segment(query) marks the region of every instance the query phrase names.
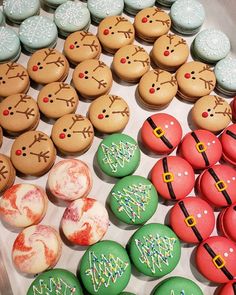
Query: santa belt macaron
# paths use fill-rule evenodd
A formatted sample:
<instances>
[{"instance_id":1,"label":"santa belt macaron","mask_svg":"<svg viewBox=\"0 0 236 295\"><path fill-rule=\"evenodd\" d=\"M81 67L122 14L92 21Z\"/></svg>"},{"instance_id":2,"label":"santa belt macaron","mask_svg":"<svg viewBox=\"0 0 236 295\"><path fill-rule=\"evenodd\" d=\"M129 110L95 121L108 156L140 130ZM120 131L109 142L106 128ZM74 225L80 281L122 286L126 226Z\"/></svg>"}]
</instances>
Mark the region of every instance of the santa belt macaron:
<instances>
[{"instance_id":1,"label":"santa belt macaron","mask_svg":"<svg viewBox=\"0 0 236 295\"><path fill-rule=\"evenodd\" d=\"M209 166L210 165L209 161L205 152L207 149L206 145L198 139L198 138L195 132L192 132L191 135L193 137L197 144L196 143L196 148L199 153L201 153L202 156L205 162L206 166Z\"/></svg>"},{"instance_id":2,"label":"santa belt macaron","mask_svg":"<svg viewBox=\"0 0 236 295\"><path fill-rule=\"evenodd\" d=\"M234 295L236 295L236 282L232 284Z\"/></svg>"},{"instance_id":3,"label":"santa belt macaron","mask_svg":"<svg viewBox=\"0 0 236 295\"><path fill-rule=\"evenodd\" d=\"M229 130L228 131L227 129L226 134L230 136L234 139L236 140L236 134Z\"/></svg>"},{"instance_id":4,"label":"santa belt macaron","mask_svg":"<svg viewBox=\"0 0 236 295\"><path fill-rule=\"evenodd\" d=\"M162 159L163 169L164 170L163 177L164 182L167 184L168 189L171 199L175 200L176 198L176 196L173 189L172 182L174 181L174 177L173 173L169 172L168 167L167 159L166 157Z\"/></svg>"}]
</instances>

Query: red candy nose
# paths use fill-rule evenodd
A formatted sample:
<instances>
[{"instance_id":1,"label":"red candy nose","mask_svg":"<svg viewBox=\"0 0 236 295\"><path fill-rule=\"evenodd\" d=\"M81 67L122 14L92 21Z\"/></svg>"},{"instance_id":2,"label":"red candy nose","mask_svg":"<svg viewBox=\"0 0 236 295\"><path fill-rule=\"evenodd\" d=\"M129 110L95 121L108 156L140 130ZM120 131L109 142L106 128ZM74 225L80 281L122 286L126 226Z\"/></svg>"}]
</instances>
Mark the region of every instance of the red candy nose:
<instances>
[{"instance_id":1,"label":"red candy nose","mask_svg":"<svg viewBox=\"0 0 236 295\"><path fill-rule=\"evenodd\" d=\"M34 65L36 66L33 66L32 70L33 68L33 71L37 71L38 70L38 66Z\"/></svg>"},{"instance_id":2,"label":"red candy nose","mask_svg":"<svg viewBox=\"0 0 236 295\"><path fill-rule=\"evenodd\" d=\"M150 88L149 92L152 94L155 93L155 89L154 88Z\"/></svg>"},{"instance_id":3,"label":"red candy nose","mask_svg":"<svg viewBox=\"0 0 236 295\"><path fill-rule=\"evenodd\" d=\"M123 64L126 63L126 58L121 58L120 62Z\"/></svg>"},{"instance_id":4,"label":"red candy nose","mask_svg":"<svg viewBox=\"0 0 236 295\"><path fill-rule=\"evenodd\" d=\"M44 103L48 103L49 102L49 98L48 97L44 97L43 100Z\"/></svg>"},{"instance_id":5,"label":"red candy nose","mask_svg":"<svg viewBox=\"0 0 236 295\"><path fill-rule=\"evenodd\" d=\"M184 75L186 79L189 79L191 76L191 74L189 73L187 73Z\"/></svg>"},{"instance_id":6,"label":"red candy nose","mask_svg":"<svg viewBox=\"0 0 236 295\"><path fill-rule=\"evenodd\" d=\"M145 18L142 18L142 23L146 23L148 21L147 17L143 17Z\"/></svg>"},{"instance_id":7,"label":"red candy nose","mask_svg":"<svg viewBox=\"0 0 236 295\"><path fill-rule=\"evenodd\" d=\"M4 116L8 116L9 115L9 111L8 110L4 110L3 113Z\"/></svg>"},{"instance_id":8,"label":"red candy nose","mask_svg":"<svg viewBox=\"0 0 236 295\"><path fill-rule=\"evenodd\" d=\"M108 35L109 34L109 30L107 29L105 29L103 33L104 35Z\"/></svg>"},{"instance_id":9,"label":"red candy nose","mask_svg":"<svg viewBox=\"0 0 236 295\"><path fill-rule=\"evenodd\" d=\"M164 50L164 56L169 56L170 52L166 50L165 52Z\"/></svg>"},{"instance_id":10,"label":"red candy nose","mask_svg":"<svg viewBox=\"0 0 236 295\"><path fill-rule=\"evenodd\" d=\"M15 154L18 156L20 156L22 153L22 151L20 150L16 150Z\"/></svg>"},{"instance_id":11,"label":"red candy nose","mask_svg":"<svg viewBox=\"0 0 236 295\"><path fill-rule=\"evenodd\" d=\"M104 118L103 114L99 114L98 117L98 119L103 119Z\"/></svg>"},{"instance_id":12,"label":"red candy nose","mask_svg":"<svg viewBox=\"0 0 236 295\"><path fill-rule=\"evenodd\" d=\"M203 112L202 115L203 118L207 118L208 117L208 113L207 112Z\"/></svg>"},{"instance_id":13,"label":"red candy nose","mask_svg":"<svg viewBox=\"0 0 236 295\"><path fill-rule=\"evenodd\" d=\"M70 49L74 49L74 45L72 43L70 46Z\"/></svg>"},{"instance_id":14,"label":"red candy nose","mask_svg":"<svg viewBox=\"0 0 236 295\"><path fill-rule=\"evenodd\" d=\"M66 133L61 133L59 136L60 139L64 139L66 137L65 134Z\"/></svg>"},{"instance_id":15,"label":"red candy nose","mask_svg":"<svg viewBox=\"0 0 236 295\"><path fill-rule=\"evenodd\" d=\"M84 73L79 73L79 78L84 78Z\"/></svg>"}]
</instances>

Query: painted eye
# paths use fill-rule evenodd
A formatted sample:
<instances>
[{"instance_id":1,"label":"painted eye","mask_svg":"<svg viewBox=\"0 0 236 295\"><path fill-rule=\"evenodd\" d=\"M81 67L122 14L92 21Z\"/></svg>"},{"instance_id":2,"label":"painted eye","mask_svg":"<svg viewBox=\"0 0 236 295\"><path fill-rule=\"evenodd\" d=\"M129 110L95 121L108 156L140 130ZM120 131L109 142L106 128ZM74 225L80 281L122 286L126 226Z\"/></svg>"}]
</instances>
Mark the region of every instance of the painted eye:
<instances>
[{"instance_id":1,"label":"painted eye","mask_svg":"<svg viewBox=\"0 0 236 295\"><path fill-rule=\"evenodd\" d=\"M145 16L148 18L151 16L149 15Z\"/></svg>"},{"instance_id":2,"label":"painted eye","mask_svg":"<svg viewBox=\"0 0 236 295\"><path fill-rule=\"evenodd\" d=\"M155 84L153 82L152 87L155 87Z\"/></svg>"},{"instance_id":3,"label":"painted eye","mask_svg":"<svg viewBox=\"0 0 236 295\"><path fill-rule=\"evenodd\" d=\"M107 118L110 116L108 115L104 116Z\"/></svg>"},{"instance_id":4,"label":"painted eye","mask_svg":"<svg viewBox=\"0 0 236 295\"><path fill-rule=\"evenodd\" d=\"M78 42L76 41L74 42L75 46Z\"/></svg>"},{"instance_id":5,"label":"painted eye","mask_svg":"<svg viewBox=\"0 0 236 295\"><path fill-rule=\"evenodd\" d=\"M48 97L52 97L51 93L50 95L49 93Z\"/></svg>"},{"instance_id":6,"label":"painted eye","mask_svg":"<svg viewBox=\"0 0 236 295\"><path fill-rule=\"evenodd\" d=\"M197 78L193 77L191 78L194 80Z\"/></svg>"},{"instance_id":7,"label":"painted eye","mask_svg":"<svg viewBox=\"0 0 236 295\"><path fill-rule=\"evenodd\" d=\"M67 132L67 131L66 127L64 130L63 128L63 132Z\"/></svg>"},{"instance_id":8,"label":"painted eye","mask_svg":"<svg viewBox=\"0 0 236 295\"><path fill-rule=\"evenodd\" d=\"M39 62L36 64L39 66L42 64Z\"/></svg>"},{"instance_id":9,"label":"painted eye","mask_svg":"<svg viewBox=\"0 0 236 295\"><path fill-rule=\"evenodd\" d=\"M167 46L166 49L169 50L169 46Z\"/></svg>"},{"instance_id":10,"label":"painted eye","mask_svg":"<svg viewBox=\"0 0 236 295\"><path fill-rule=\"evenodd\" d=\"M160 86L159 88L158 86L157 91L160 90Z\"/></svg>"},{"instance_id":11,"label":"painted eye","mask_svg":"<svg viewBox=\"0 0 236 295\"><path fill-rule=\"evenodd\" d=\"M26 147L24 146L23 145L22 150L26 150Z\"/></svg>"},{"instance_id":12,"label":"painted eye","mask_svg":"<svg viewBox=\"0 0 236 295\"><path fill-rule=\"evenodd\" d=\"M171 53L175 52L173 51L175 50L171 50Z\"/></svg>"},{"instance_id":13,"label":"painted eye","mask_svg":"<svg viewBox=\"0 0 236 295\"><path fill-rule=\"evenodd\" d=\"M8 110L11 110L12 108L13 107L8 107Z\"/></svg>"},{"instance_id":14,"label":"painted eye","mask_svg":"<svg viewBox=\"0 0 236 295\"><path fill-rule=\"evenodd\" d=\"M110 26L109 29L112 29L112 26Z\"/></svg>"},{"instance_id":15,"label":"painted eye","mask_svg":"<svg viewBox=\"0 0 236 295\"><path fill-rule=\"evenodd\" d=\"M194 70L193 72L192 70L191 74L195 74Z\"/></svg>"},{"instance_id":16,"label":"painted eye","mask_svg":"<svg viewBox=\"0 0 236 295\"><path fill-rule=\"evenodd\" d=\"M209 116L213 117L215 115L212 114Z\"/></svg>"},{"instance_id":17,"label":"painted eye","mask_svg":"<svg viewBox=\"0 0 236 295\"><path fill-rule=\"evenodd\" d=\"M206 110L209 112L212 110L210 109Z\"/></svg>"},{"instance_id":18,"label":"painted eye","mask_svg":"<svg viewBox=\"0 0 236 295\"><path fill-rule=\"evenodd\" d=\"M83 72L86 74L88 74L88 71Z\"/></svg>"},{"instance_id":19,"label":"painted eye","mask_svg":"<svg viewBox=\"0 0 236 295\"><path fill-rule=\"evenodd\" d=\"M106 109L102 109L104 110L101 112L105 113L106 111Z\"/></svg>"}]
</instances>

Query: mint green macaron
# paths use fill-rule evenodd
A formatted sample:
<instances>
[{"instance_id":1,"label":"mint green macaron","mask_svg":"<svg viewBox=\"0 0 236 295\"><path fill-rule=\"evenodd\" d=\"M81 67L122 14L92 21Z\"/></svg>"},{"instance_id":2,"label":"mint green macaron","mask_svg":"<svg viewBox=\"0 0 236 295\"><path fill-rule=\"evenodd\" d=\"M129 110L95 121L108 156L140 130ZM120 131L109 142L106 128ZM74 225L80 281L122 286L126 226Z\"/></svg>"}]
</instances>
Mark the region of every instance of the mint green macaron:
<instances>
[{"instance_id":1,"label":"mint green macaron","mask_svg":"<svg viewBox=\"0 0 236 295\"><path fill-rule=\"evenodd\" d=\"M8 27L0 27L0 41L1 39L0 46L0 63L2 63L10 61L15 61L19 58L21 51L20 41L18 36L16 32L12 29Z\"/></svg>"}]
</instances>

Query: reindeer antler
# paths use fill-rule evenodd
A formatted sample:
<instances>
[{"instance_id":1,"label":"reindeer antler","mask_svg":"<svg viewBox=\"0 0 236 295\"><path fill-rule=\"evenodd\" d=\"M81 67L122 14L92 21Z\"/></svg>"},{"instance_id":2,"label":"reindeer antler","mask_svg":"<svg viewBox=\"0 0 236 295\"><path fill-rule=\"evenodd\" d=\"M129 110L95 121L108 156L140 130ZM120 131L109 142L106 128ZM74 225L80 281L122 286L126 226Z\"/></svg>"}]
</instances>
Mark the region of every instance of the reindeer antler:
<instances>
[{"instance_id":1,"label":"reindeer antler","mask_svg":"<svg viewBox=\"0 0 236 295\"><path fill-rule=\"evenodd\" d=\"M144 48L140 46L137 46L133 49L135 49L135 52L131 55L134 56L140 52L145 52Z\"/></svg>"},{"instance_id":2,"label":"reindeer antler","mask_svg":"<svg viewBox=\"0 0 236 295\"><path fill-rule=\"evenodd\" d=\"M169 39L169 44L171 45L172 44L172 40L176 37L175 36L174 34L169 34L165 36Z\"/></svg>"},{"instance_id":3,"label":"reindeer antler","mask_svg":"<svg viewBox=\"0 0 236 295\"><path fill-rule=\"evenodd\" d=\"M19 66L19 65L13 62L11 63L7 63L7 66L8 68L6 72L6 77L8 75L9 71L13 70Z\"/></svg>"},{"instance_id":4,"label":"reindeer antler","mask_svg":"<svg viewBox=\"0 0 236 295\"><path fill-rule=\"evenodd\" d=\"M156 82L158 82L159 78L159 76L165 71L159 70L161 69L158 69L154 70L154 74L158 77L156 77Z\"/></svg>"},{"instance_id":5,"label":"reindeer antler","mask_svg":"<svg viewBox=\"0 0 236 295\"><path fill-rule=\"evenodd\" d=\"M128 107L125 107L125 109L121 111L113 111L112 114L121 114L123 118L124 117L126 116L129 117L129 111Z\"/></svg>"},{"instance_id":6,"label":"reindeer antler","mask_svg":"<svg viewBox=\"0 0 236 295\"><path fill-rule=\"evenodd\" d=\"M211 90L211 87L215 87L214 86L213 80L206 80L200 77L199 79L203 81L205 85L205 89L209 88L207 89Z\"/></svg>"},{"instance_id":7,"label":"reindeer antler","mask_svg":"<svg viewBox=\"0 0 236 295\"><path fill-rule=\"evenodd\" d=\"M93 34L89 32L84 31L79 34L82 36L81 41L82 41L88 36L93 36Z\"/></svg>"},{"instance_id":8,"label":"reindeer antler","mask_svg":"<svg viewBox=\"0 0 236 295\"><path fill-rule=\"evenodd\" d=\"M143 67L148 66L150 65L150 61L148 57L146 60L138 60L140 59L134 60L134 62L138 62L142 63Z\"/></svg>"},{"instance_id":9,"label":"reindeer antler","mask_svg":"<svg viewBox=\"0 0 236 295\"><path fill-rule=\"evenodd\" d=\"M44 134L40 133L34 135L34 140L29 146L30 149L36 142L47 141L47 139Z\"/></svg>"},{"instance_id":10,"label":"reindeer antler","mask_svg":"<svg viewBox=\"0 0 236 295\"><path fill-rule=\"evenodd\" d=\"M94 72L99 68L103 68L107 65L103 62L98 60L98 66L92 71Z\"/></svg>"},{"instance_id":11,"label":"reindeer antler","mask_svg":"<svg viewBox=\"0 0 236 295\"><path fill-rule=\"evenodd\" d=\"M24 114L28 120L29 118L30 120L30 116L34 117L35 116L34 112L34 108L28 108L24 111L16 111L16 113Z\"/></svg>"},{"instance_id":12,"label":"reindeer antler","mask_svg":"<svg viewBox=\"0 0 236 295\"><path fill-rule=\"evenodd\" d=\"M66 83L63 82L59 84L59 89L53 94L57 95L61 90L66 89L70 89L70 85L69 85Z\"/></svg>"},{"instance_id":13,"label":"reindeer antler","mask_svg":"<svg viewBox=\"0 0 236 295\"><path fill-rule=\"evenodd\" d=\"M165 19L167 20L155 20L156 22L160 22L163 24L161 25L166 25L168 28L170 25L170 19Z\"/></svg>"},{"instance_id":14,"label":"reindeer antler","mask_svg":"<svg viewBox=\"0 0 236 295\"><path fill-rule=\"evenodd\" d=\"M172 85L170 86L174 86L177 85L177 81L172 75L171 80L166 81L161 83L161 85L167 84L169 83Z\"/></svg>"},{"instance_id":15,"label":"reindeer antler","mask_svg":"<svg viewBox=\"0 0 236 295\"><path fill-rule=\"evenodd\" d=\"M65 60L60 56L59 56L56 61L47 62L46 64L55 64L57 67L64 66L65 62Z\"/></svg>"},{"instance_id":16,"label":"reindeer antler","mask_svg":"<svg viewBox=\"0 0 236 295\"><path fill-rule=\"evenodd\" d=\"M120 23L123 22L127 22L128 21L125 17L119 16L121 17L116 17L117 22L116 22L115 26L116 26Z\"/></svg>"},{"instance_id":17,"label":"reindeer antler","mask_svg":"<svg viewBox=\"0 0 236 295\"><path fill-rule=\"evenodd\" d=\"M20 72L22 73L18 73L14 76L7 77L9 78L7 79L11 79L18 78L23 81L25 76L26 78L27 76L27 75L25 71Z\"/></svg>"},{"instance_id":18,"label":"reindeer antler","mask_svg":"<svg viewBox=\"0 0 236 295\"><path fill-rule=\"evenodd\" d=\"M84 139L87 139L85 138L90 137L90 134L93 134L93 130L90 129L93 127L90 126L88 127L84 127L83 130L73 131L73 133L79 133L83 135Z\"/></svg>"},{"instance_id":19,"label":"reindeer antler","mask_svg":"<svg viewBox=\"0 0 236 295\"><path fill-rule=\"evenodd\" d=\"M184 46L186 43L186 39L185 41L182 37L180 41L178 41L178 43L173 46L176 47L183 44Z\"/></svg>"},{"instance_id":20,"label":"reindeer antler","mask_svg":"<svg viewBox=\"0 0 236 295\"><path fill-rule=\"evenodd\" d=\"M69 107L71 106L72 108L76 103L75 99L76 98L72 97L70 99L56 98L56 100L63 101L67 102L66 103L66 106Z\"/></svg>"},{"instance_id":21,"label":"reindeer antler","mask_svg":"<svg viewBox=\"0 0 236 295\"><path fill-rule=\"evenodd\" d=\"M163 10L157 7L155 7L155 12L151 15L154 16L158 13L163 12L165 12Z\"/></svg>"},{"instance_id":22,"label":"reindeer antler","mask_svg":"<svg viewBox=\"0 0 236 295\"><path fill-rule=\"evenodd\" d=\"M20 95L20 99L16 104L14 107L15 108L17 108L20 103L27 103L27 101L31 99L31 97L25 94L24 95Z\"/></svg>"},{"instance_id":23,"label":"reindeer antler","mask_svg":"<svg viewBox=\"0 0 236 295\"><path fill-rule=\"evenodd\" d=\"M104 79L100 80L98 80L93 76L92 75L92 79L96 81L98 84L98 89L102 89L100 88L102 87L106 88L107 84L107 83Z\"/></svg>"},{"instance_id":24,"label":"reindeer antler","mask_svg":"<svg viewBox=\"0 0 236 295\"><path fill-rule=\"evenodd\" d=\"M99 47L98 43L97 45L95 40L94 39L93 42L90 44L83 44L83 46L86 46L90 48L91 52L98 51Z\"/></svg>"},{"instance_id":25,"label":"reindeer antler","mask_svg":"<svg viewBox=\"0 0 236 295\"><path fill-rule=\"evenodd\" d=\"M4 164L2 167L1 165L0 172L0 180L2 180L1 177L4 179L6 179L5 173L6 174L9 172L6 170L6 166ZM3 161L0 161L0 163L3 163Z\"/></svg>"},{"instance_id":26,"label":"reindeer antler","mask_svg":"<svg viewBox=\"0 0 236 295\"><path fill-rule=\"evenodd\" d=\"M44 51L45 55L45 59L44 57L43 61L46 61L49 56L54 55L56 54L55 50L51 48L48 48L48 49Z\"/></svg>"},{"instance_id":27,"label":"reindeer antler","mask_svg":"<svg viewBox=\"0 0 236 295\"><path fill-rule=\"evenodd\" d=\"M209 71L212 72L212 70L209 65L204 65L202 70L197 73L201 73L205 71Z\"/></svg>"},{"instance_id":28,"label":"reindeer antler","mask_svg":"<svg viewBox=\"0 0 236 295\"><path fill-rule=\"evenodd\" d=\"M51 152L47 151L45 152L42 151L39 153L30 152L30 154L38 157L38 162L40 163L42 159L45 163L47 163L47 159L49 159L49 155L47 155Z\"/></svg>"},{"instance_id":29,"label":"reindeer antler","mask_svg":"<svg viewBox=\"0 0 236 295\"><path fill-rule=\"evenodd\" d=\"M132 30L130 28L128 31L118 30L118 34L119 33L125 34L124 35L126 39L130 39L132 34L133 34Z\"/></svg>"},{"instance_id":30,"label":"reindeer antler","mask_svg":"<svg viewBox=\"0 0 236 295\"><path fill-rule=\"evenodd\" d=\"M115 101L120 100L122 99L118 96L113 95L109 95L109 98L111 102L109 106L110 109L111 107L115 102Z\"/></svg>"},{"instance_id":31,"label":"reindeer antler","mask_svg":"<svg viewBox=\"0 0 236 295\"><path fill-rule=\"evenodd\" d=\"M215 107L214 105L213 109L217 109L215 108L219 105L223 105L224 104L224 100L222 98L215 95L214 98L215 96Z\"/></svg>"},{"instance_id":32,"label":"reindeer antler","mask_svg":"<svg viewBox=\"0 0 236 295\"><path fill-rule=\"evenodd\" d=\"M75 122L84 121L85 120L83 116L79 115L76 115L72 117L72 120L73 122L69 128L70 129L74 128L72 127L77 123Z\"/></svg>"},{"instance_id":33,"label":"reindeer antler","mask_svg":"<svg viewBox=\"0 0 236 295\"><path fill-rule=\"evenodd\" d=\"M224 111L219 111L214 113L218 114L222 114L224 116L228 116L231 121L232 117L232 112L231 108L227 108L227 106Z\"/></svg>"}]
</instances>

